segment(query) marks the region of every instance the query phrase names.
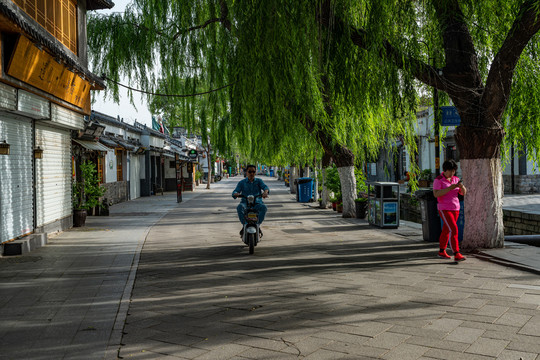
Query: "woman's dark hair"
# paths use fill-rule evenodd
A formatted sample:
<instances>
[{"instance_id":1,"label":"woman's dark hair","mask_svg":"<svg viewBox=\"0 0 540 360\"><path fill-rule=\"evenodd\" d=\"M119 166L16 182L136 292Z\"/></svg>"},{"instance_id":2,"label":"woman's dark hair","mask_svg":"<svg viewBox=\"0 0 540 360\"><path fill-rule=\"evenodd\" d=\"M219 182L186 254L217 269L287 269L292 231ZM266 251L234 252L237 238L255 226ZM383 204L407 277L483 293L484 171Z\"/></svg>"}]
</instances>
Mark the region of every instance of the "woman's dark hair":
<instances>
[{"instance_id":1,"label":"woman's dark hair","mask_svg":"<svg viewBox=\"0 0 540 360\"><path fill-rule=\"evenodd\" d=\"M458 168L458 166L456 162L452 159L448 160L446 160L443 164L443 171L452 170L457 170Z\"/></svg>"}]
</instances>

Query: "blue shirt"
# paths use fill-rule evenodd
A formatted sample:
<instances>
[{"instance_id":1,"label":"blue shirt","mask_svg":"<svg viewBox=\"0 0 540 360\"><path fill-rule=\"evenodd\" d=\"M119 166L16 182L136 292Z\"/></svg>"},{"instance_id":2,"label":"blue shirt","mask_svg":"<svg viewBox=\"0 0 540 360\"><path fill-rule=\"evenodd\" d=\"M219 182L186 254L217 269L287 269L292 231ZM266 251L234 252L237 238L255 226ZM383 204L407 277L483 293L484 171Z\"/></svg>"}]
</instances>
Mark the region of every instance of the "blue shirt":
<instances>
[{"instance_id":1,"label":"blue shirt","mask_svg":"<svg viewBox=\"0 0 540 360\"><path fill-rule=\"evenodd\" d=\"M233 198L237 198L233 195L236 193L240 193L245 196L254 195L259 195L266 190L270 191L268 187L262 180L258 178L254 178L253 182L250 182L248 178L246 178L240 181L239 181L235 189L232 194ZM261 197L255 199L256 203L261 203L263 202ZM241 198L241 202L247 203L247 198Z\"/></svg>"}]
</instances>

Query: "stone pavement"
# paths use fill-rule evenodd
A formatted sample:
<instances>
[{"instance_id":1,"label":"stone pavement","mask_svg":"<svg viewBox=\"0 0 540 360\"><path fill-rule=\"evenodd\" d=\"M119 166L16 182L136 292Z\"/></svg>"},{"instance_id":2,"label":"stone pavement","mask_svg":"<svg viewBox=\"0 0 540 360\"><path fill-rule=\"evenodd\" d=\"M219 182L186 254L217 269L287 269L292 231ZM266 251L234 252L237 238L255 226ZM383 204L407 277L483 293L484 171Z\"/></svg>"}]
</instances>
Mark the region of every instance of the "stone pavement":
<instances>
[{"instance_id":1,"label":"stone pavement","mask_svg":"<svg viewBox=\"0 0 540 360\"><path fill-rule=\"evenodd\" d=\"M50 240L48 245L29 254L12 258L0 258L0 359L238 359L352 359L375 358L400 359L540 359L540 278L535 274L472 257L460 264L435 258L434 244L423 242L418 224L406 223L394 230L383 230L370 227L362 220L341 218L330 210L320 210L295 202L282 183L265 179L272 189L263 240L250 257L237 234L240 228L235 212L236 202L229 196L239 178L230 178L213 185L210 191L201 189L185 195L183 204L176 204L174 194L139 199L111 207L111 217L89 218L87 228L65 232Z\"/></svg>"},{"instance_id":2,"label":"stone pavement","mask_svg":"<svg viewBox=\"0 0 540 360\"><path fill-rule=\"evenodd\" d=\"M371 228L362 220L341 218L330 210L319 210L291 201L292 197L281 184L268 180L273 192L267 202L269 210L263 229L265 236L251 257L238 237L239 226L230 194L238 178L224 181L223 187L201 196L190 204L190 212L177 208L168 213L149 232L141 257L119 353L120 358L147 359L345 359L381 358L396 359L540 359L540 279L537 275L470 257L460 264L435 258L436 246L422 241L418 227L404 225L394 231Z\"/></svg>"},{"instance_id":3,"label":"stone pavement","mask_svg":"<svg viewBox=\"0 0 540 360\"><path fill-rule=\"evenodd\" d=\"M49 239L49 244L23 256L9 257L0 257L0 359L103 359L109 342L119 344L137 266L138 256L150 228L170 210L179 206L176 202L176 193L163 196L146 197L112 206L109 217L88 217L86 227L72 229ZM184 197L187 201L201 193L185 193ZM116 347L111 351L116 355Z\"/></svg>"}]
</instances>

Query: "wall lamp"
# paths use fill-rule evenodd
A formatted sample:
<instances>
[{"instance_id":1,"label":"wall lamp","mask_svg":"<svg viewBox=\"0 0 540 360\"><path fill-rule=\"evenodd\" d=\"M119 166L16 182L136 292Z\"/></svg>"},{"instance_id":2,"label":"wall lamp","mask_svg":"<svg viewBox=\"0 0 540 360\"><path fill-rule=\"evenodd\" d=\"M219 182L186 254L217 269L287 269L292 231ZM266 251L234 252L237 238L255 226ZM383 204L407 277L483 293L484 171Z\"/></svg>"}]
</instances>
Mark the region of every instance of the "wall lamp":
<instances>
[{"instance_id":1,"label":"wall lamp","mask_svg":"<svg viewBox=\"0 0 540 360\"><path fill-rule=\"evenodd\" d=\"M2 144L1 142L0 145L0 155L9 155L10 153L10 144L7 143L5 139Z\"/></svg>"},{"instance_id":2,"label":"wall lamp","mask_svg":"<svg viewBox=\"0 0 540 360\"><path fill-rule=\"evenodd\" d=\"M43 148L42 150L39 146L35 149L34 150L34 158L37 159L42 159L43 157Z\"/></svg>"}]
</instances>

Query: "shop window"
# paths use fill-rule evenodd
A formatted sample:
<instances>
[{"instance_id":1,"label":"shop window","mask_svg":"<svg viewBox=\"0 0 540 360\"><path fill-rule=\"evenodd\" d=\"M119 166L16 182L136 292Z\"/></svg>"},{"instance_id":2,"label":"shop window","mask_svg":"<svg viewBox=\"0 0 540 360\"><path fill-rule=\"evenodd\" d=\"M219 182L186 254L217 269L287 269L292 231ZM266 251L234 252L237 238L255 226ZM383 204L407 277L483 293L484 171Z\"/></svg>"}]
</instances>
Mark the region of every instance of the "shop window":
<instances>
[{"instance_id":1,"label":"shop window","mask_svg":"<svg viewBox=\"0 0 540 360\"><path fill-rule=\"evenodd\" d=\"M169 161L169 168L176 168L176 161L172 160L173 161Z\"/></svg>"},{"instance_id":2,"label":"shop window","mask_svg":"<svg viewBox=\"0 0 540 360\"><path fill-rule=\"evenodd\" d=\"M19 7L75 54L77 54L77 2L74 0L13 0Z\"/></svg>"},{"instance_id":3,"label":"shop window","mask_svg":"<svg viewBox=\"0 0 540 360\"><path fill-rule=\"evenodd\" d=\"M123 181L123 153L124 153L122 149L116 149L115 152L116 156L117 168L117 181Z\"/></svg>"}]
</instances>

